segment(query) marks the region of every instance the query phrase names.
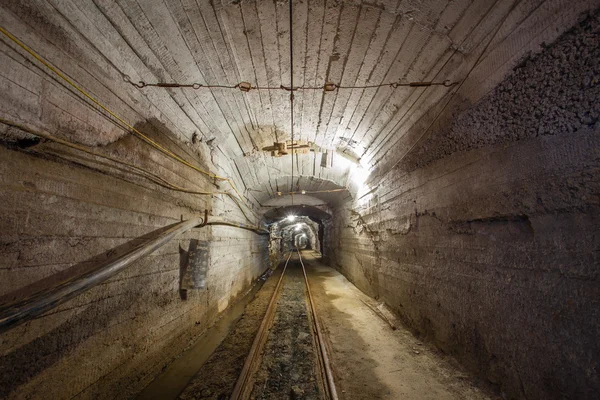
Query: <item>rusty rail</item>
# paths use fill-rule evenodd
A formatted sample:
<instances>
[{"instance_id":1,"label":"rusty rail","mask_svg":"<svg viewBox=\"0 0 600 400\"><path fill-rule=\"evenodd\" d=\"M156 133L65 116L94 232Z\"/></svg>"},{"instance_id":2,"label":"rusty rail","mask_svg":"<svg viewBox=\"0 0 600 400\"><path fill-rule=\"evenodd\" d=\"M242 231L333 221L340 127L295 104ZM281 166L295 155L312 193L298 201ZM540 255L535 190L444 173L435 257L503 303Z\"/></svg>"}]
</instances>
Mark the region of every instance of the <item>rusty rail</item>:
<instances>
[{"instance_id":1,"label":"rusty rail","mask_svg":"<svg viewBox=\"0 0 600 400\"><path fill-rule=\"evenodd\" d=\"M256 363L267 340L269 330L272 324L276 308L277 299L281 290L281 284L289 262L294 251L290 252L271 298L264 317L259 328L230 398L230 400L239 400L249 398L248 387L251 381L251 377L253 372L257 366ZM316 339L321 362L324 372L329 400L338 400L330 359L329 359L311 292L310 286L303 261L300 253L298 249L299 260L301 264L308 295Z\"/></svg>"},{"instance_id":2,"label":"rusty rail","mask_svg":"<svg viewBox=\"0 0 600 400\"><path fill-rule=\"evenodd\" d=\"M239 400L244 398L243 396L256 360L262 349L266 341L271 323L273 319L276 306L275 306L281 286L282 281L286 271L292 252L290 252L270 301L268 305L267 310L252 344L250 351L246 359L243 367L230 398L232 400Z\"/></svg>"},{"instance_id":3,"label":"rusty rail","mask_svg":"<svg viewBox=\"0 0 600 400\"><path fill-rule=\"evenodd\" d=\"M327 385L329 396L331 400L338 400L338 397L334 379L330 360L328 356L320 325L315 307L310 288L310 286L303 261L299 249L298 251L299 259L301 264L306 286L314 324L323 367L325 371Z\"/></svg>"}]
</instances>

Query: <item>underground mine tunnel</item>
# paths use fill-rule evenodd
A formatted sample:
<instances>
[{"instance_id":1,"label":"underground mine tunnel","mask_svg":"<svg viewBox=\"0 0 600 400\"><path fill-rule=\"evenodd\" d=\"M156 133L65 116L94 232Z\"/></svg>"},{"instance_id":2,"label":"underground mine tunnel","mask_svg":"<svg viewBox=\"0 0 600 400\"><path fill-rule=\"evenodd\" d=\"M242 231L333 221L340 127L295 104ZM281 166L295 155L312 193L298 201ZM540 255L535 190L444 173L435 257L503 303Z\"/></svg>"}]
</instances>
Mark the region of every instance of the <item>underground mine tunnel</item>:
<instances>
[{"instance_id":1,"label":"underground mine tunnel","mask_svg":"<svg viewBox=\"0 0 600 400\"><path fill-rule=\"evenodd\" d=\"M0 12L0 399L600 399L600 0L290 0L2 0Z\"/></svg>"}]
</instances>

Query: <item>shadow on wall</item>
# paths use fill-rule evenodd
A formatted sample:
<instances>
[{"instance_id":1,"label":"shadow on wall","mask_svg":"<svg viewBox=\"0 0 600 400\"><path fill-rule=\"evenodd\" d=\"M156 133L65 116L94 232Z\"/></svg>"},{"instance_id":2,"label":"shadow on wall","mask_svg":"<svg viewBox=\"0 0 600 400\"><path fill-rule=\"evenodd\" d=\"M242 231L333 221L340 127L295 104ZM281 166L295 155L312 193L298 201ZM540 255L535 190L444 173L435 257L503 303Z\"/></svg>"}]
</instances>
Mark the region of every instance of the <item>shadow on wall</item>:
<instances>
[{"instance_id":1,"label":"shadow on wall","mask_svg":"<svg viewBox=\"0 0 600 400\"><path fill-rule=\"evenodd\" d=\"M99 264L109 262L117 259L123 255L149 240L168 230L173 226L177 225L177 223L158 229L145 235L141 236L121 245L89 259L78 263L64 270L58 272L7 294L0 296L0 303L5 307L10 303L21 301L38 293L51 289L68 280L85 274L94 271ZM32 243L31 246L36 245Z\"/></svg>"},{"instance_id":2,"label":"shadow on wall","mask_svg":"<svg viewBox=\"0 0 600 400\"><path fill-rule=\"evenodd\" d=\"M0 357L0 398L7 397L11 392L37 375L58 361L75 346L103 330L110 324L113 315L119 315L120 311L132 308L138 300L134 286L130 290L124 292L118 302L95 302L89 305L84 312L78 314L42 336ZM45 289L51 288L66 280L92 271L99 263L114 260L148 240L169 229L170 225L135 239L42 280L36 282L0 298L1 303L22 299ZM73 342L66 344L65 338ZM137 282L133 281L129 284L133 286Z\"/></svg>"},{"instance_id":3,"label":"shadow on wall","mask_svg":"<svg viewBox=\"0 0 600 400\"><path fill-rule=\"evenodd\" d=\"M175 240L157 253L143 258L115 277L75 298L33 321L2 334L2 356L0 360L0 397L73 394L82 390L103 393L132 391L185 346L188 338L204 329L201 323L208 321L216 314L216 307L209 304L206 293L192 295L187 305L176 296L179 258ZM1 195L12 201L24 199L19 224L2 224L6 232L16 238L5 248L17 255L11 263L3 289L11 291L11 280L27 285L0 297L0 302L6 303L21 299L92 270L99 263L115 259L173 225L155 228L192 215L200 215L210 203L210 197L160 190L146 179L140 179L125 168L113 166L52 143L47 142L20 152L3 150L8 164L18 171L4 187L11 189ZM118 141L94 150L142 167L160 176L166 176L183 186L199 173L182 168L133 136L128 135ZM190 160L197 158L170 134L153 126L156 121L137 124L139 130ZM117 388L112 383L121 373L133 384ZM80 360L92 357L101 367ZM165 357L157 361L152 356L165 352ZM213 185L198 179L198 187ZM184 338L175 343L169 334ZM78 373L82 378L68 384Z\"/></svg>"}]
</instances>

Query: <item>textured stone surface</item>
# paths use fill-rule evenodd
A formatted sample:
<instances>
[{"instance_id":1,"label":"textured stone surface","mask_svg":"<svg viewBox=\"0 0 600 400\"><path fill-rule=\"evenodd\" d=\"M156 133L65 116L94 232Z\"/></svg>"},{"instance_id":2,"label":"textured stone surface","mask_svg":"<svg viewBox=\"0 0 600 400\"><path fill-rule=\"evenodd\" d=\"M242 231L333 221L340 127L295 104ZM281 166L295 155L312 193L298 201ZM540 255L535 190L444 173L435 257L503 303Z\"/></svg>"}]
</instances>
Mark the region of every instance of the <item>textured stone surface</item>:
<instances>
[{"instance_id":1,"label":"textured stone surface","mask_svg":"<svg viewBox=\"0 0 600 400\"><path fill-rule=\"evenodd\" d=\"M538 55L523 61L523 56L556 39L585 13L598 7L600 0L457 1L294 1L294 84L319 85L327 80L349 86L392 82L465 80L461 86L355 88L333 92L303 91L295 92L296 137L356 154L382 185L357 197L353 162L334 155L332 168L323 168L318 151L296 157L292 180L290 157L274 158L259 149L290 136L289 91L136 88L123 80L234 85L243 80L263 86L290 85L288 8L286 1L140 1L7 0L0 3L0 23L133 126L205 169L231 178L250 204L250 221L289 205L310 205L324 214L337 207L335 219L318 227L329 243L323 251L360 288L388 303L414 328L516 398L593 397L597 389L598 331L598 17L593 17ZM267 264L267 242L246 231L217 227L191 232L120 275L38 319L0 336L0 397L68 397L107 398L132 396L235 298ZM12 299L31 292L31 284L43 278L45 283L89 266L89 260L172 223L210 209L215 216L246 222L233 204L222 196L202 197L169 191L134 173L0 127L0 293ZM27 124L140 166L181 186L202 190L217 190L214 184L139 142L127 131L4 37L0 42L0 117ZM188 293L185 302L178 291L179 267L190 239L212 241L207 291ZM303 196L276 195L291 189L316 191ZM453 111L475 105L447 125ZM272 261L278 261L279 242L273 241ZM493 90L520 61L519 67L497 89Z\"/></svg>"},{"instance_id":2,"label":"textured stone surface","mask_svg":"<svg viewBox=\"0 0 600 400\"><path fill-rule=\"evenodd\" d=\"M598 18L594 16L518 68L500 87L471 109L458 116L450 129L431 137L425 150L418 152L412 163L398 168L368 196L337 208L328 236L327 250L336 266L364 291L379 298L395 309L406 324L492 382L510 398L595 398L599 396L600 274L600 127L598 123Z\"/></svg>"},{"instance_id":3,"label":"textured stone surface","mask_svg":"<svg viewBox=\"0 0 600 400\"><path fill-rule=\"evenodd\" d=\"M546 135L569 135L582 129L593 128L599 123L600 113L600 12L598 12L583 23L573 28L545 51L527 58L499 85L483 100L453 120L449 128L431 137L405 160L402 167L408 170L423 167L452 153Z\"/></svg>"},{"instance_id":4,"label":"textured stone surface","mask_svg":"<svg viewBox=\"0 0 600 400\"><path fill-rule=\"evenodd\" d=\"M179 140L201 147L209 154L213 171L232 178L258 208L279 192L297 188L309 191L345 187L352 163L334 152L332 168L321 168L321 151L297 156L292 180L290 156L275 158L261 148L291 137L289 92L284 90L190 89L146 87L139 89L126 81L236 86L243 80L262 87L290 86L288 4L278 1L207 1L122 0L117 2L58 0L4 0L0 6L0 24L131 125L154 121L168 127ZM461 81L469 71L469 78L456 98L475 102L493 88L523 55L552 40L575 22L580 14L598 7L600 0L528 0L513 8L514 1L492 2L488 0L372 1L307 0L294 2L293 43L295 86L321 86L327 81L356 88L336 91L304 90L295 92L295 138L314 142L323 149L347 151L361 158L364 164L386 172L415 143L423 128L434 119L438 106L452 90L444 86L363 88L367 85L420 81ZM128 132L17 46L3 36L0 42L0 93L6 101L0 102L0 116L27 123L80 143L102 146L122 138ZM332 205L345 200L337 193L319 193L314 196ZM470 70L490 39L495 39L476 69Z\"/></svg>"},{"instance_id":5,"label":"textured stone surface","mask_svg":"<svg viewBox=\"0 0 600 400\"><path fill-rule=\"evenodd\" d=\"M268 267L267 239L250 232L228 227L208 227L187 232L152 254L138 261L121 273L42 316L0 335L0 398L70 398L77 395L90 398L130 397L137 393L172 359L202 333L233 300L247 290L254 279ZM45 143L19 150L0 147L0 201L2 229L0 236L0 294L4 295L0 303L21 298L35 291L90 267L92 259L103 260L139 242L138 238L184 219L202 215L206 208L215 216L226 212L231 219L241 218L232 203L215 198L168 191L134 174L122 171L111 164L53 144ZM198 190L214 190L212 184L190 169L183 169L168 159L151 151L137 139L130 137L98 150L131 162L168 178L173 183ZM188 290L183 297L179 290L180 270L191 239L210 240L210 262L206 289ZM191 149L163 142L174 151L192 158ZM29 286L42 279L43 285ZM155 140L165 140L156 133Z\"/></svg>"}]
</instances>

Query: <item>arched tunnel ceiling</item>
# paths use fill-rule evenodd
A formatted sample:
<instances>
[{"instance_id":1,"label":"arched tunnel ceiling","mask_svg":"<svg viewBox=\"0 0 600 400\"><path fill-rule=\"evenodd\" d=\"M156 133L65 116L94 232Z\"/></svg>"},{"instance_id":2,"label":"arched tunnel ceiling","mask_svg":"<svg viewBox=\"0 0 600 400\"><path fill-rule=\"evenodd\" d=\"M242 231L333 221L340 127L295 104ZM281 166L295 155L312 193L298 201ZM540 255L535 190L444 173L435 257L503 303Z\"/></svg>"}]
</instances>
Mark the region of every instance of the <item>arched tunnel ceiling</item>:
<instances>
[{"instance_id":1,"label":"arched tunnel ceiling","mask_svg":"<svg viewBox=\"0 0 600 400\"><path fill-rule=\"evenodd\" d=\"M294 206L290 206L270 208L265 212L264 216L267 222L272 222L281 221L288 216L292 215L297 216L305 216L314 221L325 221L331 218L331 214L330 214L327 206L322 206L318 207L314 206L296 205Z\"/></svg>"},{"instance_id":2,"label":"arched tunnel ceiling","mask_svg":"<svg viewBox=\"0 0 600 400\"><path fill-rule=\"evenodd\" d=\"M214 88L137 88L125 81L196 83L203 85L236 85L241 82L277 88L290 85L289 9L287 1L227 0L120 0L114 1L34 0L2 2L1 24L13 27L15 34L113 108L119 109L132 124L157 120L185 142L203 141L210 149L211 162L234 179L250 199L254 195L261 204L274 197L273 182L282 182L291 176L291 156L276 158L262 148L290 138L290 91L280 90L249 90ZM349 162L341 162L325 168L321 166L321 149L347 150L359 157L362 164L379 178L419 143L432 125L444 123L442 112L451 115L455 106L472 104L491 90L527 52L537 50L541 42L550 42L589 5L585 2L574 2L567 8L552 0L512 1L467 0L380 0L370 1L307 0L293 2L294 86L319 86L329 81L339 85L359 87L328 92L320 90L295 91L295 138L314 143L320 150L295 157L295 176L309 176L343 187L348 185ZM123 134L109 124L80 121L77 131L93 132L96 143L111 142ZM359 88L360 86L397 82L464 80L465 85L455 86ZM538 23L558 12L562 17L544 27ZM61 123L42 121L43 127L55 132ZM317 196L329 203L332 196Z\"/></svg>"},{"instance_id":3,"label":"arched tunnel ceiling","mask_svg":"<svg viewBox=\"0 0 600 400\"><path fill-rule=\"evenodd\" d=\"M293 183L291 176L276 176L270 179L263 179L255 181L255 185L249 190L254 198L258 200L261 205L266 206L282 206L292 205L292 200L289 194L291 188L293 187L295 191L305 190L306 194L294 194L294 204L318 205L322 203L332 204L334 205L343 200L350 195L346 187L347 173L339 176L331 176L338 182L311 176L304 175L298 176L294 176Z\"/></svg>"}]
</instances>

